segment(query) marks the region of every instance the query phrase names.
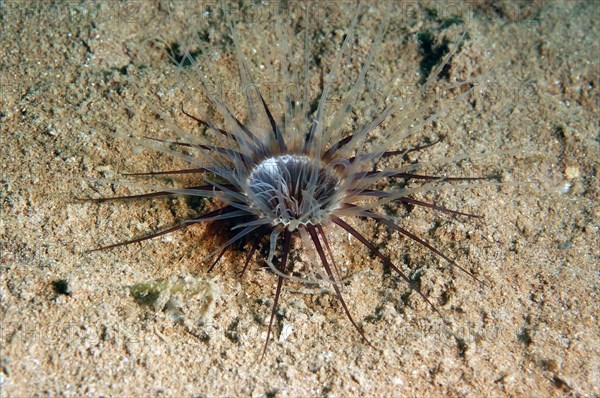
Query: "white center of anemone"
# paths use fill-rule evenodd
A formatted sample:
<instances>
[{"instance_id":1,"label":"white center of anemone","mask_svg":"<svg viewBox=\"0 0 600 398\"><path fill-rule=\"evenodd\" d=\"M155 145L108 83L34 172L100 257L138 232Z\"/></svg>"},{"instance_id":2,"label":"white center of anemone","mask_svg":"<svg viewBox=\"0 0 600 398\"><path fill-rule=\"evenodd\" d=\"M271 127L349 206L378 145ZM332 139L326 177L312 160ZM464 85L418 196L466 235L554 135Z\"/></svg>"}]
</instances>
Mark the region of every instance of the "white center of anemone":
<instances>
[{"instance_id":1,"label":"white center of anemone","mask_svg":"<svg viewBox=\"0 0 600 398\"><path fill-rule=\"evenodd\" d=\"M324 168L321 162L305 155L283 155L265 159L254 168L247 179L248 196L251 200L253 207L260 212L261 216L270 218L273 225L282 224L292 231L296 229L301 225L311 224L316 225L322 222L324 217L339 206L338 192L339 178L335 173Z\"/></svg>"}]
</instances>

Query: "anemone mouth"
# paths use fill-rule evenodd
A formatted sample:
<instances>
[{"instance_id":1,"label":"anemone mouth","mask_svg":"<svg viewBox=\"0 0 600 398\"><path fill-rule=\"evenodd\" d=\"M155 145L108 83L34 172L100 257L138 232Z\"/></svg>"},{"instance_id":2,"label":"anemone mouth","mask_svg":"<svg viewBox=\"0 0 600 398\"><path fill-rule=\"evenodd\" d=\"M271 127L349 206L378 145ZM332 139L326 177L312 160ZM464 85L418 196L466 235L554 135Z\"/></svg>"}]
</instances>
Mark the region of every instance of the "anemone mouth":
<instances>
[{"instance_id":1,"label":"anemone mouth","mask_svg":"<svg viewBox=\"0 0 600 398\"><path fill-rule=\"evenodd\" d=\"M260 212L262 216L271 219L273 225L283 225L292 231L301 225L311 224L316 225L320 224L327 215L338 207L340 202L339 188L340 184L340 178L334 171L330 170L320 161L305 155L286 154L267 158L256 165L250 173L247 179L247 194L250 198L254 208Z\"/></svg>"}]
</instances>

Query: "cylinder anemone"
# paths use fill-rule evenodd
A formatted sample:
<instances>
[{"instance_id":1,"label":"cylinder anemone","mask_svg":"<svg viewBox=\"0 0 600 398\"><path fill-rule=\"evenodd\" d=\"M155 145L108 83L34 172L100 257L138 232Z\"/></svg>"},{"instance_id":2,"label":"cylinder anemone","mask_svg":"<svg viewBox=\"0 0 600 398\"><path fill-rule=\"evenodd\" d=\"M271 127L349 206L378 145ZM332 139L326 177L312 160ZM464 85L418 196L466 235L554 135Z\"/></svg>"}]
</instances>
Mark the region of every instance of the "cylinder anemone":
<instances>
[{"instance_id":1,"label":"cylinder anemone","mask_svg":"<svg viewBox=\"0 0 600 398\"><path fill-rule=\"evenodd\" d=\"M205 222L227 220L235 224L228 240L211 254L217 257L210 270L233 245L243 241L249 245L241 273L245 271L258 248L264 243L268 249L267 265L278 278L263 355L266 351L283 285L287 279L306 281L293 275L290 254L294 238L299 235L317 253L320 281L330 283L348 319L364 339L369 342L351 315L342 295L337 267L325 230L347 232L408 284L412 281L373 242L347 222L347 218L369 219L420 244L477 280L475 276L427 242L403 227L392 217L376 210L385 203L400 202L462 216L477 217L416 199L414 193L444 190L450 185L468 188L476 184L470 182L460 185L452 182L477 180L481 178L453 178L415 173L418 167L412 164L393 169L379 169L382 160L406 155L433 146L436 142L410 148L402 148L402 138L407 137L412 129L428 124L440 114L429 114L431 102L423 101L424 95L453 55L450 51L410 101L373 102L380 107L369 112L370 117L348 130L347 123L364 87L365 79L386 30L387 20L382 21L376 37L348 91L336 109L329 109L328 97L356 31L358 9L328 75L315 109L311 111L307 88L296 98L286 98L282 113L274 116L253 79L250 67L242 52L235 28L230 28L240 77L247 104L244 120L208 88L205 94L220 118L220 122L188 112L182 106L181 113L203 128L204 134L192 134L172 123L168 124L178 137L177 141L148 140L146 146L187 161L191 167L187 169L134 174L139 176L150 175L188 174L197 179L198 184L177 188L154 188L152 193L108 199L138 198L177 195L220 199L221 207L169 228L140 238L103 247L105 249L143 241ZM192 64L191 69L206 89L211 86L206 66L212 61L205 55L196 58L188 53L178 64ZM423 183L410 188L405 185L390 189L379 189L381 183L390 179ZM372 145L367 136L376 131L383 135L380 145ZM436 308L419 288L410 286L438 313ZM304 62L304 82L308 83L311 66ZM282 65L290 65L289 54L282 53L280 57ZM280 35L284 30L282 20L274 25ZM396 117L391 126L381 128L392 116ZM409 114L404 114L411 100L415 105ZM155 111L167 119L159 109ZM202 48L201 54L210 54Z\"/></svg>"}]
</instances>

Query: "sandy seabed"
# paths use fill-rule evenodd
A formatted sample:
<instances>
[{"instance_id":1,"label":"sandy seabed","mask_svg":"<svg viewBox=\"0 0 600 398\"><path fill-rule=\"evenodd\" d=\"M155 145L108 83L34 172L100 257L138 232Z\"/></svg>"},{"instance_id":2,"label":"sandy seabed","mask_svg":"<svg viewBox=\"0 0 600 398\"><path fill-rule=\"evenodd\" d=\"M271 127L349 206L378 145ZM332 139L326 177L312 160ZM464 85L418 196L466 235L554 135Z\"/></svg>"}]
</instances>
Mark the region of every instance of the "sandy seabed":
<instances>
[{"instance_id":1,"label":"sandy seabed","mask_svg":"<svg viewBox=\"0 0 600 398\"><path fill-rule=\"evenodd\" d=\"M420 283L450 324L446 326L425 302L345 234L332 234L336 255L353 276L344 286L345 301L375 348L366 345L351 326L332 293L290 284L281 298L274 336L264 361L259 362L277 278L255 262L242 280L237 275L244 253L228 253L210 276L200 260L212 249L214 230L201 227L113 250L88 253L89 249L135 237L169 225L187 214L188 204L180 200L96 204L76 199L109 196L126 192L101 180L118 179L121 172L173 169L179 163L112 137L113 132L161 136L160 124L147 103L153 103L175 117L182 102L175 66L162 50L194 32L217 47L214 65L225 83L237 74L225 22L211 11L217 2L153 2L57 3L9 1L0 3L0 159L0 396L58 396L600 396L599 259L599 11L596 1L533 2L487 1L403 3L396 3L376 69L384 82L397 75L417 81L426 55L416 39L428 31L435 43L467 32L464 43L452 59L446 79L458 81L485 75L487 84L469 100L456 105L420 137L446 137L422 156L425 161L464 153L501 152L482 161L462 162L449 171L457 175L496 172L505 185L423 195L441 205L485 215L484 219L455 218L422 209L387 208L405 216L406 226L482 277L488 286L480 285L421 248L370 223L356 225L411 275L421 274ZM350 20L354 2L313 2L311 46L324 65L330 65ZM232 19L241 19L245 51L255 60L268 55L268 20L277 2L245 8L231 4ZM385 3L377 2L358 23L356 51L368 51ZM163 295L150 303L136 299L128 287L162 279ZM175 286L192 286L192 291L177 292ZM299 249L298 262L307 256ZM189 120L177 120L192 129ZM257 67L257 80L265 79Z\"/></svg>"}]
</instances>

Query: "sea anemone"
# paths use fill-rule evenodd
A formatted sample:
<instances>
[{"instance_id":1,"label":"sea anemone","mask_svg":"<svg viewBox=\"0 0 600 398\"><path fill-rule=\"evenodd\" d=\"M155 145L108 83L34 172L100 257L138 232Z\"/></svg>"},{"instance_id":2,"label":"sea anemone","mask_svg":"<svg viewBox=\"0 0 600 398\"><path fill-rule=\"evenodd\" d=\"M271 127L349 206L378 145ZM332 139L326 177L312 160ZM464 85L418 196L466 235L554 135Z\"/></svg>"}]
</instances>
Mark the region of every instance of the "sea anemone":
<instances>
[{"instance_id":1,"label":"sea anemone","mask_svg":"<svg viewBox=\"0 0 600 398\"><path fill-rule=\"evenodd\" d=\"M351 48L356 39L356 24L365 7L358 6L336 57L326 73L311 60L308 33L304 34L304 47L298 72L298 57L292 53L286 23L280 15L274 21L278 70L269 71L300 89L286 91L281 104L270 104L254 80L253 69L244 52L235 26L228 20L246 109L235 109L214 91L211 52L199 37L195 43L196 52L189 48L179 53L171 48L171 59L177 63L183 76L192 77L204 87L203 94L215 113L200 115L182 106L179 114L198 125L200 133L192 133L174 123L158 107L153 107L177 138L173 140L142 138L143 145L187 162L191 166L185 169L131 174L127 176L150 176L187 175L195 183L180 187L151 186L146 194L107 199L131 199L177 195L212 199L219 207L169 228L140 238L103 247L107 249L143 241L207 222L226 222L232 225L231 236L210 254L216 258L210 269L216 265L226 251L239 244L245 245L247 252L241 273L246 270L256 252L264 245L267 254L264 262L278 279L263 354L267 348L284 282L290 279L306 283L327 283L332 287L348 319L368 343L342 296L340 271L336 263L327 233L346 232L410 285L435 311L439 312L429 299L374 241L354 227L349 219L370 220L413 240L477 280L475 276L438 249L401 225L394 216L381 211L386 204L403 203L461 216L479 217L416 199L415 193L475 187L477 177L447 177L418 172L425 164L407 162L409 154L429 148L440 140L433 140L411 147L404 147L407 138L415 131L432 123L450 104L445 104L435 112L431 112L435 101L430 92L433 85L442 75L459 46L444 51L438 64L415 92L403 98L393 94L393 81L382 95L369 97L368 75L386 32L388 19L381 21L375 37L359 68L350 78L345 66L353 56ZM298 274L294 269L290 254L297 240L316 253L317 259L311 273ZM322 82L321 92L316 100L310 97L311 78L320 73ZM468 95L474 84L470 82L450 86L460 100ZM338 102L330 101L332 91L345 88ZM366 112L354 113L359 102L369 104ZM191 100L194 96L182 77L182 87ZM308 32L309 19L305 17L304 30ZM456 158L443 160L439 164L455 162ZM124 134L116 134L120 138L134 139ZM390 162L400 167L389 168Z\"/></svg>"}]
</instances>

